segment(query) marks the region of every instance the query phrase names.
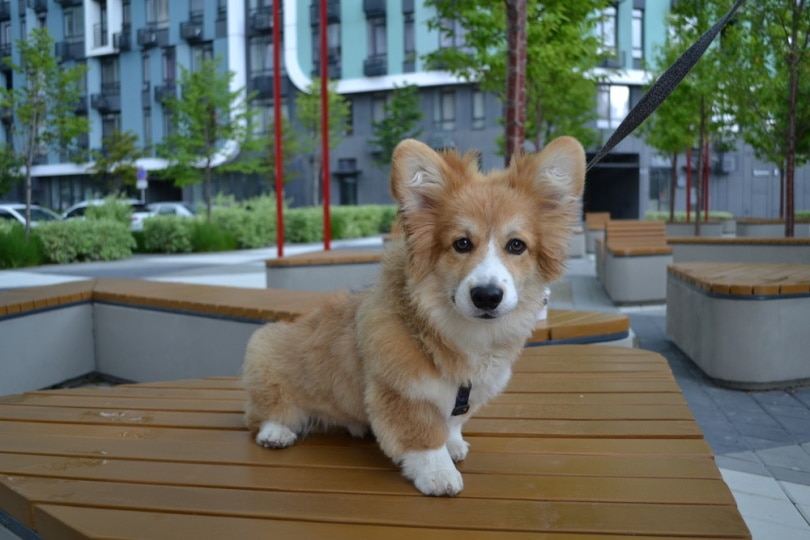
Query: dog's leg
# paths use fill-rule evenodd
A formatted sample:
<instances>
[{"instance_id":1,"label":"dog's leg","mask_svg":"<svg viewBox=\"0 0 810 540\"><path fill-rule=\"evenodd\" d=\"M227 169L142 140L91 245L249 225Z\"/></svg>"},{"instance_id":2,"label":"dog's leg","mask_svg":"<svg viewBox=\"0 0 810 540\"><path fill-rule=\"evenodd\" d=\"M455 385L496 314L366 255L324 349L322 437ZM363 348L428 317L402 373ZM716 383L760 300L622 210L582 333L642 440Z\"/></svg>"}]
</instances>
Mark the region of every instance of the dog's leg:
<instances>
[{"instance_id":1,"label":"dog's leg","mask_svg":"<svg viewBox=\"0 0 810 540\"><path fill-rule=\"evenodd\" d=\"M469 450L469 443L464 440L461 432L464 421L459 419L459 417L451 417L448 423L448 436L446 444L448 450L451 457L454 462L459 462L465 459Z\"/></svg>"},{"instance_id":2,"label":"dog's leg","mask_svg":"<svg viewBox=\"0 0 810 540\"><path fill-rule=\"evenodd\" d=\"M295 433L286 426L274 421L267 420L263 422L256 436L256 443L266 448L273 448L278 449L287 447L293 445L297 437Z\"/></svg>"},{"instance_id":3,"label":"dog's leg","mask_svg":"<svg viewBox=\"0 0 810 540\"><path fill-rule=\"evenodd\" d=\"M407 452L401 456L400 461L403 473L406 477L412 479L416 488L425 495L440 496L456 496L463 488L463 480L461 475L455 467L447 447L443 446L439 449Z\"/></svg>"}]
</instances>

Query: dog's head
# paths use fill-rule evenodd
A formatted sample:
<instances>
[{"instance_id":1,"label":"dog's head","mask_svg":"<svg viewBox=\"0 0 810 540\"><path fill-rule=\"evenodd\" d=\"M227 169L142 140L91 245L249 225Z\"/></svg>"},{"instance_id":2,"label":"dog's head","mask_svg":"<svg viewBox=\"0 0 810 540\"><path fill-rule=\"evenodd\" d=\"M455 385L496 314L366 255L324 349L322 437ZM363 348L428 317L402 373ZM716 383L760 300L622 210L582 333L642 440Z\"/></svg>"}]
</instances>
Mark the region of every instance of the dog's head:
<instances>
[{"instance_id":1,"label":"dog's head","mask_svg":"<svg viewBox=\"0 0 810 540\"><path fill-rule=\"evenodd\" d=\"M585 156L582 146L573 138L561 137L548 144L540 154L515 156L508 168L483 175L478 168L476 154L438 153L415 139L402 141L393 154L391 190L399 205L399 217L408 254L409 277L420 290L428 293L438 303L429 310L450 305L465 318L484 320L500 319L517 310L538 312L542 308L543 288L563 275L571 233L579 218L579 200L584 186Z\"/></svg>"}]
</instances>

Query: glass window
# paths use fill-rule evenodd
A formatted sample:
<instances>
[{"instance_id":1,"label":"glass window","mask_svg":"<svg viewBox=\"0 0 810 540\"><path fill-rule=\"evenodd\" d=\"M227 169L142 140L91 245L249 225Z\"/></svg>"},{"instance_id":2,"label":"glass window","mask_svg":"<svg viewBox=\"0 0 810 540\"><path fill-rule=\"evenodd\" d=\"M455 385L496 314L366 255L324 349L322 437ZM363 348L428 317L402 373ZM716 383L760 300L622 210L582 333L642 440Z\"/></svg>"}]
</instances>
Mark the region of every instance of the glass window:
<instances>
[{"instance_id":1,"label":"glass window","mask_svg":"<svg viewBox=\"0 0 810 540\"><path fill-rule=\"evenodd\" d=\"M169 18L168 0L146 0L147 19L147 23L155 25L162 28L168 26Z\"/></svg>"},{"instance_id":2,"label":"glass window","mask_svg":"<svg viewBox=\"0 0 810 540\"><path fill-rule=\"evenodd\" d=\"M386 99L384 95L376 95L372 97L372 112L371 116L372 122L378 122L382 121L385 117L385 111Z\"/></svg>"},{"instance_id":3,"label":"glass window","mask_svg":"<svg viewBox=\"0 0 810 540\"><path fill-rule=\"evenodd\" d=\"M474 90L472 96L472 125L473 129L481 129L485 127L485 94L479 90Z\"/></svg>"},{"instance_id":4,"label":"glass window","mask_svg":"<svg viewBox=\"0 0 810 540\"><path fill-rule=\"evenodd\" d=\"M148 91L151 85L151 76L150 57L148 53L147 53L142 56L142 72L143 86L143 90Z\"/></svg>"},{"instance_id":5,"label":"glass window","mask_svg":"<svg viewBox=\"0 0 810 540\"><path fill-rule=\"evenodd\" d=\"M210 42L199 46L190 47L191 58L190 71L197 71L202 67L202 63L207 60L211 60L213 57L213 46Z\"/></svg>"},{"instance_id":6,"label":"glass window","mask_svg":"<svg viewBox=\"0 0 810 540\"><path fill-rule=\"evenodd\" d=\"M410 72L415 70L416 53L415 44L415 38L414 17L412 13L404 14L404 53L405 57L404 62L406 65L403 71Z\"/></svg>"},{"instance_id":7,"label":"glass window","mask_svg":"<svg viewBox=\"0 0 810 540\"><path fill-rule=\"evenodd\" d=\"M120 89L119 65L117 56L111 56L105 57L101 60L101 89L103 93L110 92L118 92Z\"/></svg>"},{"instance_id":8,"label":"glass window","mask_svg":"<svg viewBox=\"0 0 810 540\"><path fill-rule=\"evenodd\" d=\"M368 19L369 43L369 56L378 56L385 55L387 51L386 36L386 22L385 17L375 17Z\"/></svg>"},{"instance_id":9,"label":"glass window","mask_svg":"<svg viewBox=\"0 0 810 540\"><path fill-rule=\"evenodd\" d=\"M67 41L84 40L84 25L83 8L79 7L72 8L63 8L64 32L65 38Z\"/></svg>"},{"instance_id":10,"label":"glass window","mask_svg":"<svg viewBox=\"0 0 810 540\"><path fill-rule=\"evenodd\" d=\"M143 112L143 144L144 148L151 149L153 143L151 110L146 108Z\"/></svg>"},{"instance_id":11,"label":"glass window","mask_svg":"<svg viewBox=\"0 0 810 540\"><path fill-rule=\"evenodd\" d=\"M632 16L632 56L634 61L643 59L644 55L643 49L644 47L643 20L644 12L640 9L633 9Z\"/></svg>"},{"instance_id":12,"label":"glass window","mask_svg":"<svg viewBox=\"0 0 810 540\"><path fill-rule=\"evenodd\" d=\"M604 9L602 13L602 19L598 25L599 35L603 47L611 51L615 50L617 45L617 10L615 6L611 6Z\"/></svg>"},{"instance_id":13,"label":"glass window","mask_svg":"<svg viewBox=\"0 0 810 540\"><path fill-rule=\"evenodd\" d=\"M434 127L439 130L444 131L453 131L455 128L455 92L452 90L440 90L434 94L434 108L433 112L434 120Z\"/></svg>"},{"instance_id":14,"label":"glass window","mask_svg":"<svg viewBox=\"0 0 810 540\"><path fill-rule=\"evenodd\" d=\"M626 116L629 110L629 102L630 92L628 86L616 85L603 85L599 87L597 95L597 127L601 129L612 129L617 127Z\"/></svg>"},{"instance_id":15,"label":"glass window","mask_svg":"<svg viewBox=\"0 0 810 540\"><path fill-rule=\"evenodd\" d=\"M120 114L106 114L102 116L102 138L104 139L109 137L115 132L120 130Z\"/></svg>"},{"instance_id":16,"label":"glass window","mask_svg":"<svg viewBox=\"0 0 810 540\"><path fill-rule=\"evenodd\" d=\"M174 47L168 47L163 49L162 60L162 73L164 82L168 84L174 84L176 77L176 72L175 51Z\"/></svg>"},{"instance_id":17,"label":"glass window","mask_svg":"<svg viewBox=\"0 0 810 540\"><path fill-rule=\"evenodd\" d=\"M272 42L269 37L263 36L251 39L250 44L250 60L251 72L253 75L266 74L273 74L273 53Z\"/></svg>"}]
</instances>

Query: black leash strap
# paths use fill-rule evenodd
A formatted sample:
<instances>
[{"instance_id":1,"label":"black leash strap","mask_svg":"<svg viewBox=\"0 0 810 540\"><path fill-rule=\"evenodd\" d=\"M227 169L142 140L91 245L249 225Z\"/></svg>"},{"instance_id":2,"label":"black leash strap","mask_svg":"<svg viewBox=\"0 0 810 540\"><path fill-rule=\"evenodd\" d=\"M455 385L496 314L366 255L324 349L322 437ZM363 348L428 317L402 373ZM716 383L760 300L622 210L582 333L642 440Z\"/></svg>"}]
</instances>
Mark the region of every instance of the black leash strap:
<instances>
[{"instance_id":1,"label":"black leash strap","mask_svg":"<svg viewBox=\"0 0 810 540\"><path fill-rule=\"evenodd\" d=\"M746 0L737 0L728 12L679 57L653 84L617 128L608 140L587 165L588 171L614 148L619 143L648 118L673 91L700 59L716 36L724 27Z\"/></svg>"}]
</instances>

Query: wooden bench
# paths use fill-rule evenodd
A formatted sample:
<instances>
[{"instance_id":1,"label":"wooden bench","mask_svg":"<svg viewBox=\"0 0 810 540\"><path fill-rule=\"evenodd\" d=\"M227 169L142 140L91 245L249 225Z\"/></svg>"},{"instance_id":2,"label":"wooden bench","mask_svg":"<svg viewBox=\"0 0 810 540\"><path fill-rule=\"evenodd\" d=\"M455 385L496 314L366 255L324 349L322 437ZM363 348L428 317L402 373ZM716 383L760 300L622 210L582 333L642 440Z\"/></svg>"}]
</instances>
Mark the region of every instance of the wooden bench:
<instances>
[{"instance_id":1,"label":"wooden bench","mask_svg":"<svg viewBox=\"0 0 810 540\"><path fill-rule=\"evenodd\" d=\"M359 290L367 288L376 281L379 273L382 250L337 250L319 251L291 256L283 258L266 260L267 288L278 289L314 291Z\"/></svg>"},{"instance_id":2,"label":"wooden bench","mask_svg":"<svg viewBox=\"0 0 810 540\"><path fill-rule=\"evenodd\" d=\"M596 260L598 276L611 300L616 304L663 302L666 297L666 266L672 262L672 249L667 245L665 223L661 221L635 220L612 220L606 223L604 241L599 243Z\"/></svg>"},{"instance_id":3,"label":"wooden bench","mask_svg":"<svg viewBox=\"0 0 810 540\"><path fill-rule=\"evenodd\" d=\"M610 212L585 212L585 231L586 253L595 253L595 240L598 238L604 238L604 233L605 225L610 219Z\"/></svg>"},{"instance_id":4,"label":"wooden bench","mask_svg":"<svg viewBox=\"0 0 810 540\"><path fill-rule=\"evenodd\" d=\"M677 263L688 262L727 262L810 264L810 238L759 237L713 238L676 237L667 239L667 243L673 249L673 262Z\"/></svg>"},{"instance_id":5,"label":"wooden bench","mask_svg":"<svg viewBox=\"0 0 810 540\"><path fill-rule=\"evenodd\" d=\"M746 526L664 358L648 351L615 347L559 346L526 349L506 392L464 425L471 452L460 466L466 488L456 499L422 497L370 439L356 440L343 433L311 436L289 449L274 451L258 447L241 425L244 394L235 378L209 378L101 388L44 391L0 398L0 514L21 533L46 538L236 538L423 539L624 538L751 538Z\"/></svg>"},{"instance_id":6,"label":"wooden bench","mask_svg":"<svg viewBox=\"0 0 810 540\"><path fill-rule=\"evenodd\" d=\"M667 332L670 339L690 357L707 375L720 383L736 388L751 389L783 388L810 382L808 315L810 311L810 265L730 263L678 263L668 269L667 310Z\"/></svg>"},{"instance_id":7,"label":"wooden bench","mask_svg":"<svg viewBox=\"0 0 810 540\"><path fill-rule=\"evenodd\" d=\"M268 322L293 320L323 302L331 293L259 289L115 279L99 279L0 292L0 342L4 347L0 359L0 395L47 387L93 373L130 381L149 381L218 375L231 375L239 372L248 338L259 326ZM611 343L631 345L628 316L620 314L551 310L548 319L539 323L529 346L565 343ZM43 327L48 329L48 339L42 339Z\"/></svg>"}]
</instances>

